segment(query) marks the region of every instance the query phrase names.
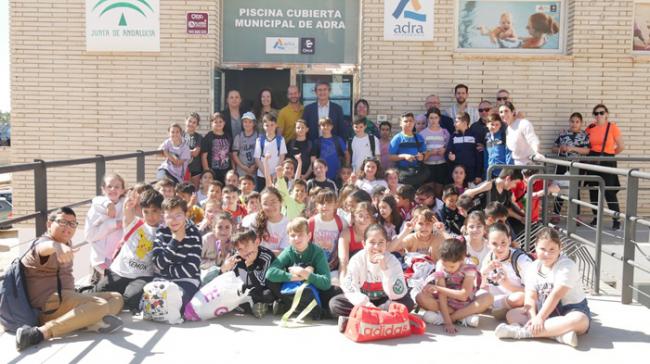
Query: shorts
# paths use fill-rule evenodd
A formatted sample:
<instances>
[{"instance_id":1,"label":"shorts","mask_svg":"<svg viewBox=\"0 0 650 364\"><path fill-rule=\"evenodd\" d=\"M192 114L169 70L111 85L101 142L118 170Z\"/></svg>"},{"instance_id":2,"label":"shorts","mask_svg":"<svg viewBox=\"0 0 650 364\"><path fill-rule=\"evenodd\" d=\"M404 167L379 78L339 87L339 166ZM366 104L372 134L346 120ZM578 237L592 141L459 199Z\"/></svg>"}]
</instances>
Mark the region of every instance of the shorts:
<instances>
[{"instance_id":1,"label":"shorts","mask_svg":"<svg viewBox=\"0 0 650 364\"><path fill-rule=\"evenodd\" d=\"M592 321L592 316L590 310L588 306L587 300L585 297L581 302L573 304L563 305L560 302L552 312L549 317L565 316L567 314L574 311L583 313L588 317L589 321L589 325L587 331L587 333L589 329Z\"/></svg>"}]
</instances>

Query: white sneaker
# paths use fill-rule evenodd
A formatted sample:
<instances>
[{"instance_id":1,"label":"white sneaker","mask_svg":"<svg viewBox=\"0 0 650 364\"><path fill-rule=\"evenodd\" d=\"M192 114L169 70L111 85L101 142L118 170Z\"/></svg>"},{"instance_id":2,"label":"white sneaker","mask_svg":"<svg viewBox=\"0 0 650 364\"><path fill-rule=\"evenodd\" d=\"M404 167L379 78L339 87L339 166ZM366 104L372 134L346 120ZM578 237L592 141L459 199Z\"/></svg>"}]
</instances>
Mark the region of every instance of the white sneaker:
<instances>
[{"instance_id":1,"label":"white sneaker","mask_svg":"<svg viewBox=\"0 0 650 364\"><path fill-rule=\"evenodd\" d=\"M509 325L505 323L500 323L496 328L494 332L496 337L501 339L505 338L520 339L529 338L533 335L526 329L518 325Z\"/></svg>"},{"instance_id":2,"label":"white sneaker","mask_svg":"<svg viewBox=\"0 0 650 364\"><path fill-rule=\"evenodd\" d=\"M473 314L461 320L461 324L467 327L474 327L474 328L479 326L479 316L475 314Z\"/></svg>"},{"instance_id":3,"label":"white sneaker","mask_svg":"<svg viewBox=\"0 0 650 364\"><path fill-rule=\"evenodd\" d=\"M444 324L444 320L442 315L438 312L430 311L425 311L422 315L422 319L426 322L430 324L437 325L442 325Z\"/></svg>"},{"instance_id":4,"label":"white sneaker","mask_svg":"<svg viewBox=\"0 0 650 364\"><path fill-rule=\"evenodd\" d=\"M570 331L568 332L563 334L555 337L554 338L557 342L568 345L572 347L576 347L578 343L577 335L575 331Z\"/></svg>"}]
</instances>

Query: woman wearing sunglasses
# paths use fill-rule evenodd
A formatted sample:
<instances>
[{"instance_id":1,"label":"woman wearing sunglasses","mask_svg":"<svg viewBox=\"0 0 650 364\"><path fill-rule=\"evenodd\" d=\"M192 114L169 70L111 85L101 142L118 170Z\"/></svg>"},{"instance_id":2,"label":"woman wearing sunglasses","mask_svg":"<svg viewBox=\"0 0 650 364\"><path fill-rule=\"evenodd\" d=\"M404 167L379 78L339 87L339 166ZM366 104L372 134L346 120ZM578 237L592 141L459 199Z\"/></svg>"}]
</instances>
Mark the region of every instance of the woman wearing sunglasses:
<instances>
[{"instance_id":1,"label":"woman wearing sunglasses","mask_svg":"<svg viewBox=\"0 0 650 364\"><path fill-rule=\"evenodd\" d=\"M593 114L596 120L586 128L586 132L589 136L590 144L590 149L589 156L595 156L612 157L621 153L624 149L624 144L622 135L620 130L616 124L608 120L608 110L606 106L602 104L598 104L593 109ZM605 199L610 210L618 212L620 211L616 194L619 191L615 189L609 190L605 190ZM588 174L601 176L604 179L606 187L619 187L620 183L617 175L594 172L589 172ZM598 190L589 190L591 204L597 205ZM613 167L617 167L616 161L593 162L602 166ZM620 221L614 217L612 228L614 230L620 230ZM590 224L595 227L598 218L594 217ZM588 182L584 185L597 186L596 182ZM594 209L594 216L597 214Z\"/></svg>"}]
</instances>

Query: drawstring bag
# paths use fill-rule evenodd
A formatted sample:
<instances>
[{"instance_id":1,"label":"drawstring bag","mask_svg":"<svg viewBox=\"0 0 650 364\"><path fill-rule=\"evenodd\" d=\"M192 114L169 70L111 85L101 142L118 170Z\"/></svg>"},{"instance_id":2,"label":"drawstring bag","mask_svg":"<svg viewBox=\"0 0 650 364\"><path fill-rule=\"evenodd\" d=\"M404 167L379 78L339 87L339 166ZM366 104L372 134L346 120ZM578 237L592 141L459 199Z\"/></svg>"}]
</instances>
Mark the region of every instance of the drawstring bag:
<instances>
[{"instance_id":1,"label":"drawstring bag","mask_svg":"<svg viewBox=\"0 0 650 364\"><path fill-rule=\"evenodd\" d=\"M387 311L374 307L357 305L352 310L344 333L346 337L356 342L363 342L405 337L412 335L410 334L420 335L424 334L426 330L426 325L420 317L414 314L410 314L405 305L396 302L392 302Z\"/></svg>"},{"instance_id":2,"label":"drawstring bag","mask_svg":"<svg viewBox=\"0 0 650 364\"><path fill-rule=\"evenodd\" d=\"M281 291L281 295L294 295L291 307L289 309L282 317L280 322L280 326L285 327L299 327L303 322L304 318L308 315L317 307L321 305L320 295L316 287L305 282L291 281L282 284ZM299 306L305 306L300 304L302 303L304 292L308 289L312 291L313 299L309 302L308 302L304 308L295 319L290 320L290 317L297 311Z\"/></svg>"},{"instance_id":3,"label":"drawstring bag","mask_svg":"<svg viewBox=\"0 0 650 364\"><path fill-rule=\"evenodd\" d=\"M180 311L182 306L182 292L178 285L172 282L165 280L155 280L146 284L143 289L143 295L141 303L141 309L143 313L143 319L153 321L162 322L166 322L170 324L179 324L183 322Z\"/></svg>"},{"instance_id":4,"label":"drawstring bag","mask_svg":"<svg viewBox=\"0 0 650 364\"><path fill-rule=\"evenodd\" d=\"M186 320L193 321L207 320L215 317L220 316L233 310L237 307L245 303L253 304L251 297L248 295L249 289L242 293L242 288L244 283L232 270L220 275L208 283L199 290L185 307L183 316Z\"/></svg>"}]
</instances>

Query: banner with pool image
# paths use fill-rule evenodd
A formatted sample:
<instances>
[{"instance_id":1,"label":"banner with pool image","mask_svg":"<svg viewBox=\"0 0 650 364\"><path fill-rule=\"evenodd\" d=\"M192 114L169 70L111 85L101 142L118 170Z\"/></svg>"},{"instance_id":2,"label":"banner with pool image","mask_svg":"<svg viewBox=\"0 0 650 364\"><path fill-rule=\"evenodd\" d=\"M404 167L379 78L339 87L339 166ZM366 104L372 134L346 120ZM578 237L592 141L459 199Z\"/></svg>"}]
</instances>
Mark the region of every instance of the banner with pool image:
<instances>
[{"instance_id":1,"label":"banner with pool image","mask_svg":"<svg viewBox=\"0 0 650 364\"><path fill-rule=\"evenodd\" d=\"M527 0L459 0L458 7L457 50L464 51L506 53L560 53L564 51L563 1Z\"/></svg>"},{"instance_id":2,"label":"banner with pool image","mask_svg":"<svg viewBox=\"0 0 650 364\"><path fill-rule=\"evenodd\" d=\"M633 50L640 53L646 54L650 54L650 1L638 1L634 5L633 41Z\"/></svg>"}]
</instances>

